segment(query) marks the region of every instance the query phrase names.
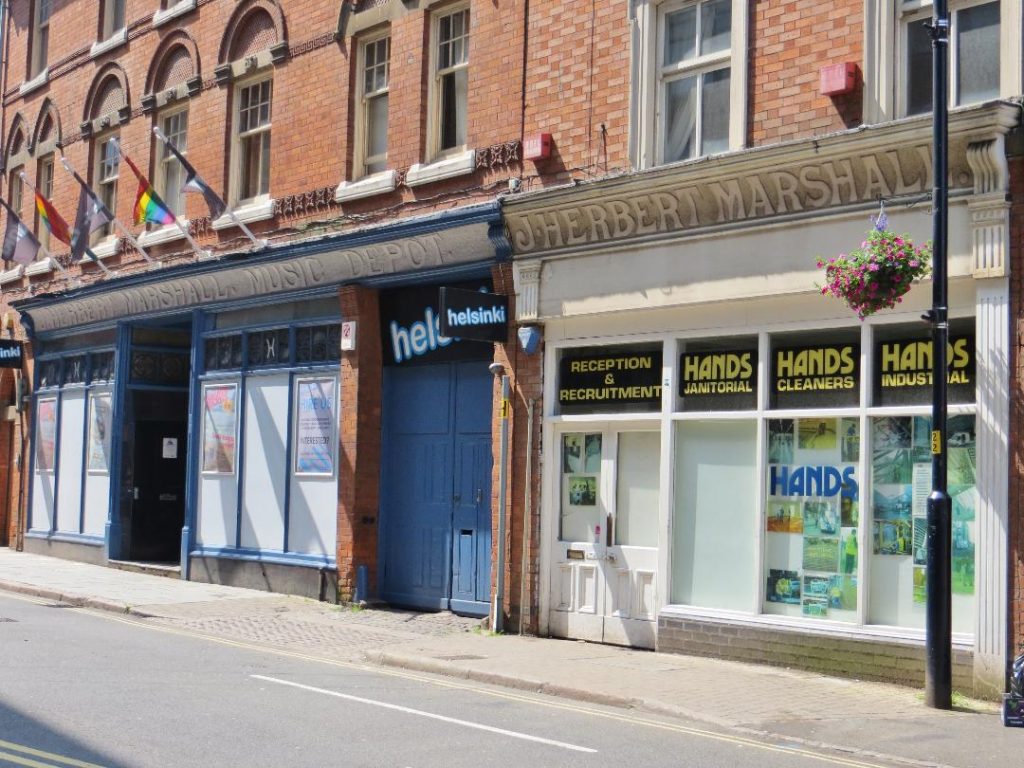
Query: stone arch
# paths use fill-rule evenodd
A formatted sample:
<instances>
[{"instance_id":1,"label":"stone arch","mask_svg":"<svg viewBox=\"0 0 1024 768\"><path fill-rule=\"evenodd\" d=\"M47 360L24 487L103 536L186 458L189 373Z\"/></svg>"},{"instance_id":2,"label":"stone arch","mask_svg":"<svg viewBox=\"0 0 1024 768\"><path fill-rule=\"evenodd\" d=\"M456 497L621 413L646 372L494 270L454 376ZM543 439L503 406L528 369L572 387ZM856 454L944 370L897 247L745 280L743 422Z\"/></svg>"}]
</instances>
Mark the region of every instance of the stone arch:
<instances>
[{"instance_id":1,"label":"stone arch","mask_svg":"<svg viewBox=\"0 0 1024 768\"><path fill-rule=\"evenodd\" d=\"M49 152L56 148L62 142L62 130L59 112L55 104L49 96L44 100L37 117L33 138L34 153Z\"/></svg>"},{"instance_id":2,"label":"stone arch","mask_svg":"<svg viewBox=\"0 0 1024 768\"><path fill-rule=\"evenodd\" d=\"M283 11L275 0L246 0L238 5L225 28L218 55L218 65L229 64L233 61L252 55L260 51L278 46L287 41L287 30Z\"/></svg>"},{"instance_id":3,"label":"stone arch","mask_svg":"<svg viewBox=\"0 0 1024 768\"><path fill-rule=\"evenodd\" d=\"M161 41L151 61L145 83L145 94L152 94L180 84L197 77L201 77L201 63L198 48L193 38L185 30L176 30Z\"/></svg>"},{"instance_id":4,"label":"stone arch","mask_svg":"<svg viewBox=\"0 0 1024 768\"><path fill-rule=\"evenodd\" d=\"M129 113L130 96L127 77L123 69L116 63L111 63L102 69L94 78L87 95L83 117L83 123L89 123L95 119L106 116L116 111L121 122L126 121Z\"/></svg>"},{"instance_id":5,"label":"stone arch","mask_svg":"<svg viewBox=\"0 0 1024 768\"><path fill-rule=\"evenodd\" d=\"M22 115L18 112L13 119L7 140L7 145L4 149L4 154L3 159L5 168L9 169L13 164L11 159L23 157L28 155L28 143L29 137L28 126Z\"/></svg>"}]
</instances>

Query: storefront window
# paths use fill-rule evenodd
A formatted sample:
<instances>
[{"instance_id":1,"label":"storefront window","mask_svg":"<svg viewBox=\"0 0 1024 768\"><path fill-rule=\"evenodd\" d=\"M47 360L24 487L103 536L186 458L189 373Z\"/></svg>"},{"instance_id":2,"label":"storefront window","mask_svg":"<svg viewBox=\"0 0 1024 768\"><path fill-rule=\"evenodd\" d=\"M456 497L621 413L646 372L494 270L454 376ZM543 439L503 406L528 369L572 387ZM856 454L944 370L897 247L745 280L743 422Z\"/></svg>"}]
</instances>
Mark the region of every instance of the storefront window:
<instances>
[{"instance_id":1,"label":"storefront window","mask_svg":"<svg viewBox=\"0 0 1024 768\"><path fill-rule=\"evenodd\" d=\"M615 544L619 546L631 546L654 547L658 546L658 518L660 463L660 432L620 432L618 438L616 478Z\"/></svg>"},{"instance_id":2,"label":"storefront window","mask_svg":"<svg viewBox=\"0 0 1024 768\"><path fill-rule=\"evenodd\" d=\"M742 422L720 421L688 421L678 424L676 436L674 525L672 535L672 603L749 612L755 603L756 528L758 517L757 423L751 420Z\"/></svg>"}]
</instances>

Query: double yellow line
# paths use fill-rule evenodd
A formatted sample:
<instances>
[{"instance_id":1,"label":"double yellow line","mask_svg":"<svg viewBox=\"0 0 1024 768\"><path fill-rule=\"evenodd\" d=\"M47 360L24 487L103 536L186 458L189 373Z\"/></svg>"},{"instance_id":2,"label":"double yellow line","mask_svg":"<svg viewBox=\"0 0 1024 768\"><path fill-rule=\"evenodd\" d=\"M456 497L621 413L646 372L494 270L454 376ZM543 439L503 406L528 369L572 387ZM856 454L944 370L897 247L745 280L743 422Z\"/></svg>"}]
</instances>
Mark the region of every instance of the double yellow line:
<instances>
[{"instance_id":1,"label":"double yellow line","mask_svg":"<svg viewBox=\"0 0 1024 768\"><path fill-rule=\"evenodd\" d=\"M102 768L102 766L7 741L0 740L0 764L8 763L31 768L62 768L67 765L76 768Z\"/></svg>"}]
</instances>

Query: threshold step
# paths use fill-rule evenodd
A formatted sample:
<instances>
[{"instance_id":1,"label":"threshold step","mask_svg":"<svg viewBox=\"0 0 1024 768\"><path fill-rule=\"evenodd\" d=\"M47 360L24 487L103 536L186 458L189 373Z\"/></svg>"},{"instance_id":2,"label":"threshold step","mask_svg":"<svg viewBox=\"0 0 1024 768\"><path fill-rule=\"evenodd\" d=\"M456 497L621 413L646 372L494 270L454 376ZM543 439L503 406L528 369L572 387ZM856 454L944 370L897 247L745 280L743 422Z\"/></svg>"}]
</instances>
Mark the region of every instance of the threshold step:
<instances>
[{"instance_id":1,"label":"threshold step","mask_svg":"<svg viewBox=\"0 0 1024 768\"><path fill-rule=\"evenodd\" d=\"M173 578L181 578L181 570L180 563L176 562L144 562L113 560L109 560L108 565L113 568L126 571Z\"/></svg>"}]
</instances>

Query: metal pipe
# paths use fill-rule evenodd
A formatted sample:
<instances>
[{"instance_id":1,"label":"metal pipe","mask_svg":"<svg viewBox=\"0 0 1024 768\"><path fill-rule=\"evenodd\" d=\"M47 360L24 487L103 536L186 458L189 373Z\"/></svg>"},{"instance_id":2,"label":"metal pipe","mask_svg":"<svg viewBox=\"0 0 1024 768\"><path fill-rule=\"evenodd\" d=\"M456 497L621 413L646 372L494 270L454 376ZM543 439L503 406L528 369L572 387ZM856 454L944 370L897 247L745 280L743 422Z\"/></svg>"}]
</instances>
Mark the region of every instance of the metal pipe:
<instances>
[{"instance_id":1,"label":"metal pipe","mask_svg":"<svg viewBox=\"0 0 1024 768\"><path fill-rule=\"evenodd\" d=\"M948 66L949 14L946 0L935 0L931 31L933 46L933 149L934 155L933 222L933 307L925 316L932 324L932 382L933 386L931 447L932 455L932 491L927 501L926 646L925 702L931 708L950 709L952 705L951 660L951 586L950 577L951 521L951 501L947 491L947 353L948 331L947 222L948 200Z\"/></svg>"},{"instance_id":2,"label":"metal pipe","mask_svg":"<svg viewBox=\"0 0 1024 768\"><path fill-rule=\"evenodd\" d=\"M498 498L497 565L492 627L495 632L502 632L504 627L503 603L504 591L504 575L506 515L506 491L508 468L508 422L510 407L509 397L510 383L508 374L501 374L501 408L499 481Z\"/></svg>"},{"instance_id":3,"label":"metal pipe","mask_svg":"<svg viewBox=\"0 0 1024 768\"><path fill-rule=\"evenodd\" d=\"M526 462L524 483L525 487L524 500L521 569L519 617L519 634L523 635L527 573L532 507L532 467L533 429L535 398L528 398L527 405Z\"/></svg>"}]
</instances>

